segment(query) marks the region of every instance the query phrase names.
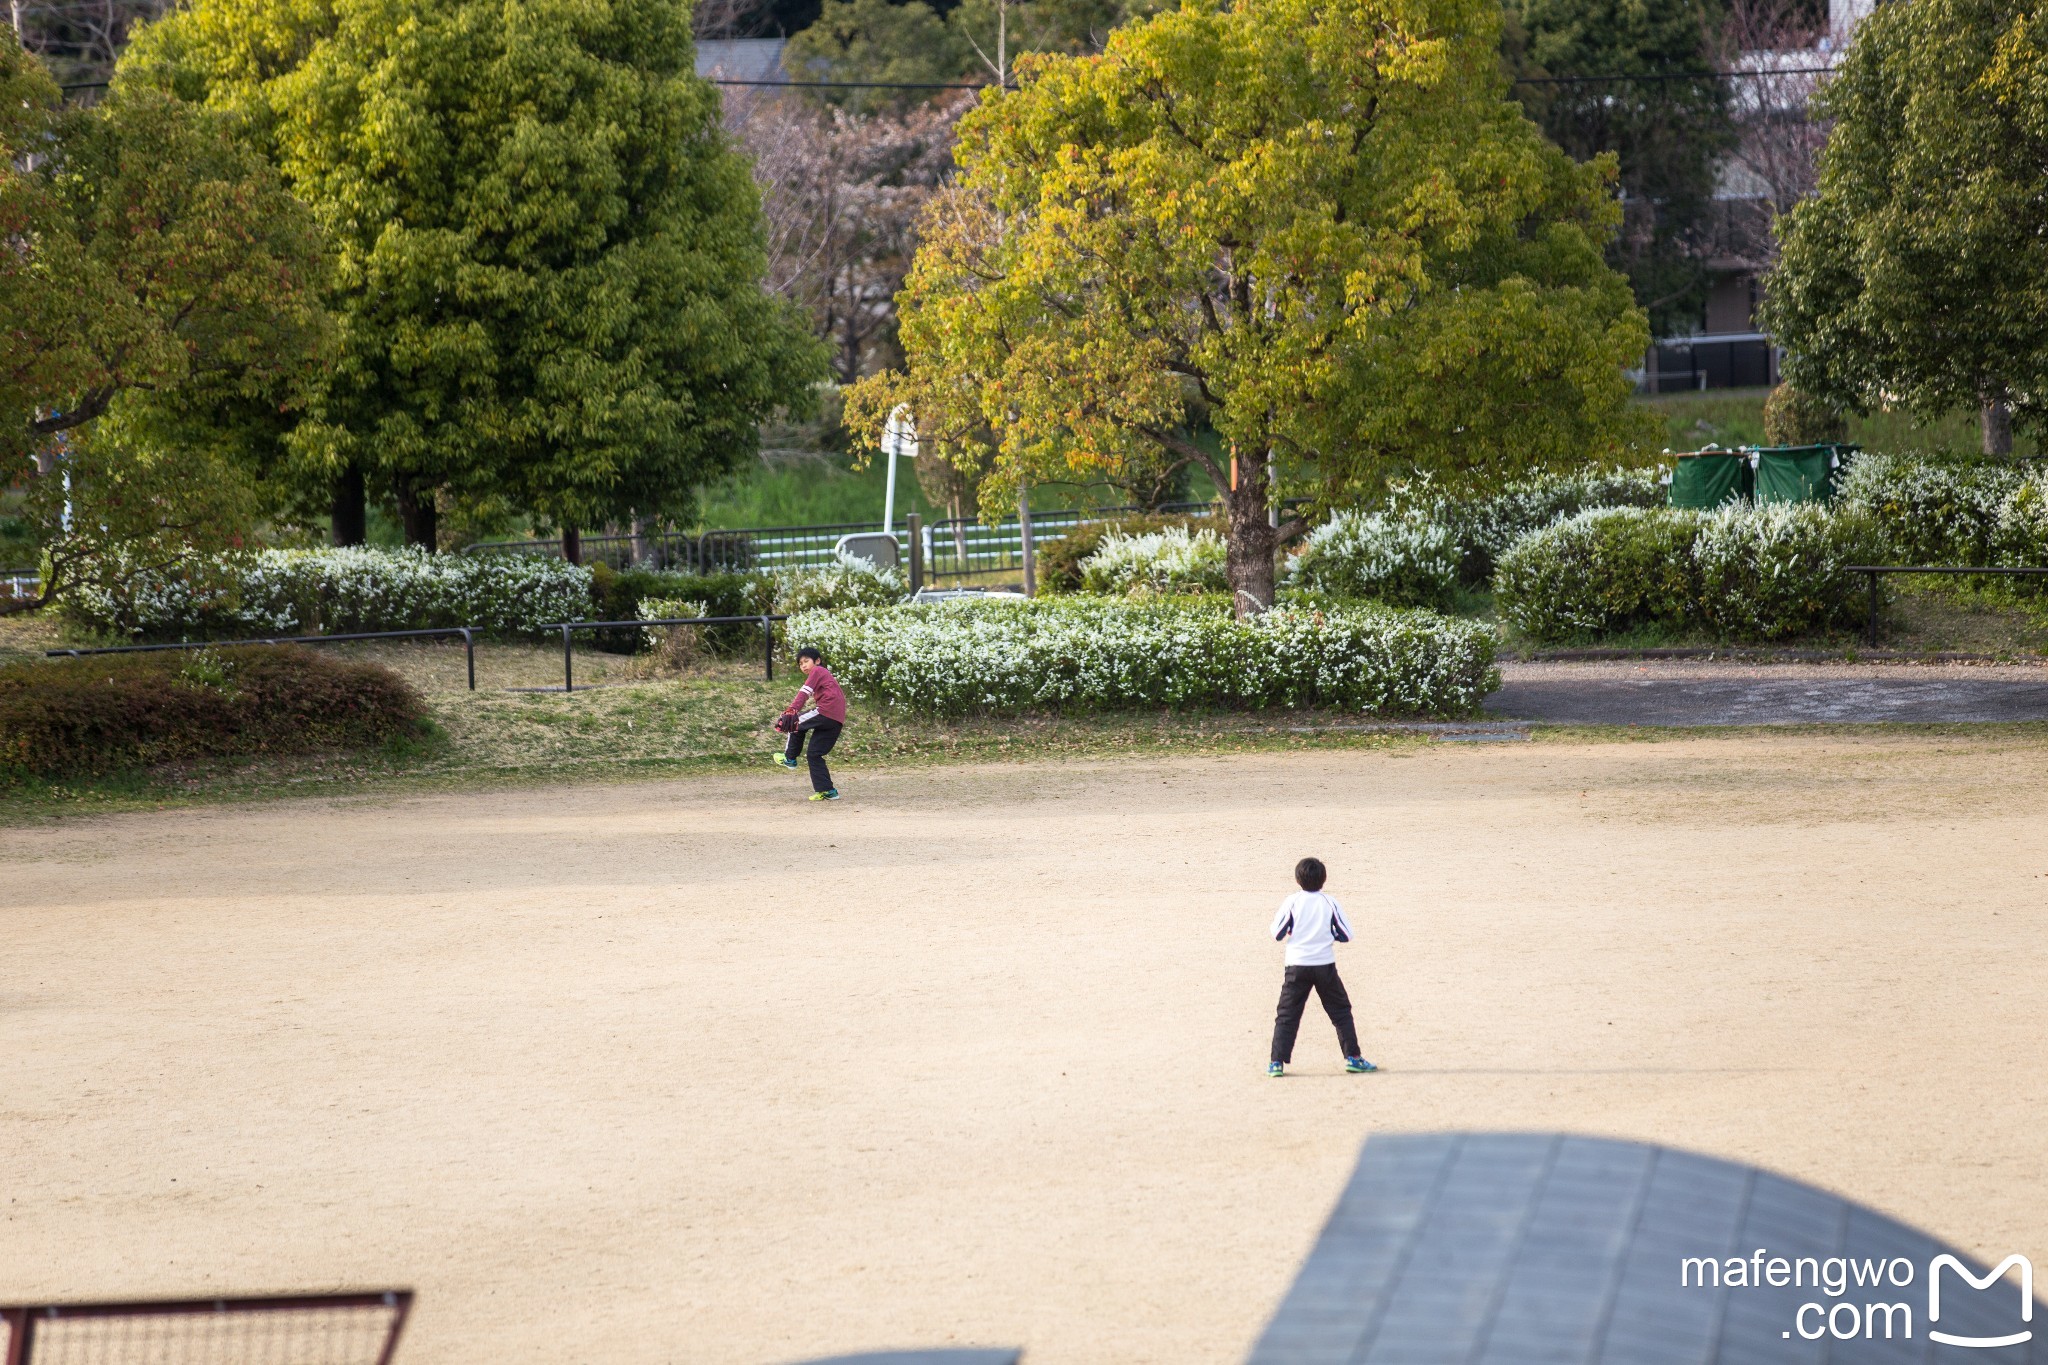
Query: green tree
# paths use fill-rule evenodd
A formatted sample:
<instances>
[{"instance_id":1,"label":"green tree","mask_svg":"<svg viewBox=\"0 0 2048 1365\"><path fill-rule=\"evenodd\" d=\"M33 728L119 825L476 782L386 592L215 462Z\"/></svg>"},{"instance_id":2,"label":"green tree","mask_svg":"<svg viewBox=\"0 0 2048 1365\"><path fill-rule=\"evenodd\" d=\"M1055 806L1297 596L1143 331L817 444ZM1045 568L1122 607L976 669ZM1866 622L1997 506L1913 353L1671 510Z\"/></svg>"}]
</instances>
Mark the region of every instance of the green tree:
<instances>
[{"instance_id":1,"label":"green tree","mask_svg":"<svg viewBox=\"0 0 2048 1365\"><path fill-rule=\"evenodd\" d=\"M2043 167L2048 165L2048 6L2016 0L1918 0L1880 8L1862 25L1841 69L1823 91L1820 111L1835 124L1822 158L1818 193L1780 220L1781 258L1767 281L1765 312L1772 333L1787 349L1786 378L1816 400L1859 413L1894 404L1927 418L1962 408L1979 410L1986 453L2010 453L2013 422L2040 430L2048 416L2048 249L2044 249Z\"/></svg>"},{"instance_id":2,"label":"green tree","mask_svg":"<svg viewBox=\"0 0 2048 1365\"><path fill-rule=\"evenodd\" d=\"M1497 54L1496 0L1243 0L1227 8L1201 3L1114 31L1101 57L1027 59L1017 93L988 95L962 125L959 181L935 205L900 305L907 370L865 380L848 396L849 425L872 441L895 404L910 403L923 439L965 463L994 443L996 489L1036 477L1114 476L1165 453L1206 468L1227 499L1231 581L1245 610L1272 602L1275 543L1298 525L1269 526L1271 458L1281 487L1329 501L1376 491L1389 476L1427 471L1450 482L1491 480L1532 467L1618 454L1641 430L1621 371L1648 341L1642 314L1601 254L1618 215L1607 185L1613 164L1578 165L1548 143L1508 97ZM1237 457L1224 457L1190 436L1188 420L1201 411Z\"/></svg>"},{"instance_id":3,"label":"green tree","mask_svg":"<svg viewBox=\"0 0 2048 1365\"><path fill-rule=\"evenodd\" d=\"M221 115L123 81L95 108L62 110L48 75L15 44L12 29L0 31L0 241L0 451L9 485L27 485L24 505L44 559L42 596L25 606L40 606L87 576L123 572L137 561L196 556L229 543L254 520L248 481L274 447L277 414L289 411L323 356L329 332L317 295L327 261L311 216L281 186L272 170L232 139Z\"/></svg>"},{"instance_id":4,"label":"green tree","mask_svg":"<svg viewBox=\"0 0 2048 1365\"><path fill-rule=\"evenodd\" d=\"M1659 336L1697 326L1710 282L1706 266L1714 223L1713 193L1721 160L1736 144L1725 84L1714 77L1673 78L1712 70L1713 37L1726 19L1720 0L1508 0L1502 51L1524 109L1560 147L1581 161L1611 151L1618 159L1625 222L1609 248L1609 260L1625 272ZM1560 81L1558 77L1607 77L1648 72L1649 80Z\"/></svg>"},{"instance_id":5,"label":"green tree","mask_svg":"<svg viewBox=\"0 0 2048 1365\"><path fill-rule=\"evenodd\" d=\"M546 0L509 7L480 0L202 0L144 31L126 58L128 70L235 114L319 220L339 258L328 304L339 321L339 352L288 438L300 476L336 486L338 523L363 480L393 498L412 542L432 546L442 502L504 500L566 529L638 517L685 518L698 485L734 469L754 452L759 421L779 407L805 404L825 360L790 308L762 292L764 253L758 197L745 162L724 139L715 89L695 76L688 7L677 0L618 0L602 7Z\"/></svg>"}]
</instances>

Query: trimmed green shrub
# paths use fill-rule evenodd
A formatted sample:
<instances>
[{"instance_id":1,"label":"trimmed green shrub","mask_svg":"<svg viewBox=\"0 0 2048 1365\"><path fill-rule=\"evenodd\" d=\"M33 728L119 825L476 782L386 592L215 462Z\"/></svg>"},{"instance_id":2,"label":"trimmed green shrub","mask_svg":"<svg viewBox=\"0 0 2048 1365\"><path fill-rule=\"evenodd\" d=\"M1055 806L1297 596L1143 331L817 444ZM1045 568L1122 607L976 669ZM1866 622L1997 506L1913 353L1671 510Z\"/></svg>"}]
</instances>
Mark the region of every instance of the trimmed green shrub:
<instances>
[{"instance_id":1,"label":"trimmed green shrub","mask_svg":"<svg viewBox=\"0 0 2048 1365\"><path fill-rule=\"evenodd\" d=\"M1694 619L1699 587L1691 552L1699 521L1697 513L1661 508L1606 508L1586 511L1524 536L1501 555L1494 574L1495 600L1502 618L1536 639L1550 641L1601 635L1650 624L1680 627Z\"/></svg>"},{"instance_id":2,"label":"trimmed green shrub","mask_svg":"<svg viewBox=\"0 0 2048 1365\"><path fill-rule=\"evenodd\" d=\"M136 572L108 586L92 585L67 596L63 610L72 621L107 634L149 640L225 639L261 635L370 632L469 625L502 637L532 636L545 624L582 618L590 602L590 571L554 558L517 555L431 555L417 548L395 550L355 547L317 550L269 550L238 556L205 572Z\"/></svg>"},{"instance_id":3,"label":"trimmed green shrub","mask_svg":"<svg viewBox=\"0 0 2048 1365\"><path fill-rule=\"evenodd\" d=\"M1107 710L1152 706L1246 708L1319 706L1384 715L1469 715L1498 683L1490 632L1478 625L1430 613L1364 606L1337 612L1279 609L1243 621L1232 617L1228 598L1146 599L1077 597L1017 599L959 602L804 614L788 623L791 646L816 645L844 684L858 692L924 714L1011 713L1032 710Z\"/></svg>"},{"instance_id":4,"label":"trimmed green shrub","mask_svg":"<svg viewBox=\"0 0 2048 1365\"><path fill-rule=\"evenodd\" d=\"M1218 528L1216 519L1209 516L1162 514L1133 514L1110 519L1085 522L1057 538L1040 541L1035 546L1037 585L1042 593L1073 593L1082 591L1081 564L1101 547L1103 540L1110 535L1137 536L1174 528L1193 530Z\"/></svg>"},{"instance_id":5,"label":"trimmed green shrub","mask_svg":"<svg viewBox=\"0 0 2048 1365\"><path fill-rule=\"evenodd\" d=\"M1975 566L1994 564L2001 509L2026 478L2013 463L1981 456L1919 453L1863 454L1852 459L1839 481L1835 506L1867 515L1877 529L1884 563Z\"/></svg>"},{"instance_id":6,"label":"trimmed green shrub","mask_svg":"<svg viewBox=\"0 0 2048 1365\"><path fill-rule=\"evenodd\" d=\"M1462 551L1452 530L1444 524L1380 513L1340 513L1310 533L1285 567L1285 582L1294 589L1341 598L1373 599L1395 606L1448 607L1458 582Z\"/></svg>"},{"instance_id":7,"label":"trimmed green shrub","mask_svg":"<svg viewBox=\"0 0 2048 1365\"><path fill-rule=\"evenodd\" d=\"M1768 642L1850 625L1865 618L1865 577L1845 572L1847 565L1872 562L1880 548L1873 524L1859 512L1837 513L1818 503L1726 507L1702 517L1691 550L1699 587L1697 622L1723 637Z\"/></svg>"},{"instance_id":8,"label":"trimmed green shrub","mask_svg":"<svg viewBox=\"0 0 2048 1365\"><path fill-rule=\"evenodd\" d=\"M1134 535L1117 529L1102 537L1097 549L1081 562L1081 580L1084 591L1095 594L1223 592L1227 590L1227 550L1223 539L1212 529L1168 528Z\"/></svg>"},{"instance_id":9,"label":"trimmed green shrub","mask_svg":"<svg viewBox=\"0 0 2048 1365\"><path fill-rule=\"evenodd\" d=\"M1706 513L1669 509L1603 509L1587 512L1526 536L1502 556L1495 578L1496 601L1503 619L1538 640L1555 642L1592 638L1646 626L1708 633L1731 639L1773 641L1849 625L1860 618L1862 578L1846 572L1847 565L1870 561L1880 542L1870 519L1856 512L1838 513L1816 503L1760 506L1734 505Z\"/></svg>"},{"instance_id":10,"label":"trimmed green shrub","mask_svg":"<svg viewBox=\"0 0 2048 1365\"><path fill-rule=\"evenodd\" d=\"M1766 443L1778 446L1803 446L1845 441L1847 434L1847 420L1840 411L1787 383L1781 383L1767 396L1762 415Z\"/></svg>"},{"instance_id":11,"label":"trimmed green shrub","mask_svg":"<svg viewBox=\"0 0 2048 1365\"><path fill-rule=\"evenodd\" d=\"M2048 473L2037 473L2021 481L2001 503L1992 537L1995 562L2004 567L2048 568ZM2029 595L2048 592L2048 577L2016 577L2008 580L2015 591Z\"/></svg>"},{"instance_id":12,"label":"trimmed green shrub","mask_svg":"<svg viewBox=\"0 0 2048 1365\"><path fill-rule=\"evenodd\" d=\"M420 698L398 675L382 666L339 660L304 647L250 647L87 657L0 666L0 782L101 774L195 758L367 748L422 733L425 711Z\"/></svg>"},{"instance_id":13,"label":"trimmed green shrub","mask_svg":"<svg viewBox=\"0 0 2048 1365\"><path fill-rule=\"evenodd\" d=\"M598 620L643 620L642 603L649 599L698 601L706 616L784 615L800 611L891 604L900 601L908 589L897 570L875 568L864 561L844 560L834 566L815 570L755 571L702 575L643 570L616 571L600 564L592 569L592 595ZM761 649L759 626L742 624L702 628L702 648L713 654L728 655ZM646 646L645 632L637 629L593 631L582 637L595 648L612 653L633 653Z\"/></svg>"},{"instance_id":14,"label":"trimmed green shrub","mask_svg":"<svg viewBox=\"0 0 2048 1365\"><path fill-rule=\"evenodd\" d=\"M1492 493L1448 498L1421 484L1399 488L1385 510L1406 519L1443 525L1460 549L1459 582L1468 587L1482 586L1492 577L1496 558L1522 536L1588 509L1607 507L1662 507L1668 499L1658 468L1591 467L1567 472L1534 475L1519 479Z\"/></svg>"}]
</instances>

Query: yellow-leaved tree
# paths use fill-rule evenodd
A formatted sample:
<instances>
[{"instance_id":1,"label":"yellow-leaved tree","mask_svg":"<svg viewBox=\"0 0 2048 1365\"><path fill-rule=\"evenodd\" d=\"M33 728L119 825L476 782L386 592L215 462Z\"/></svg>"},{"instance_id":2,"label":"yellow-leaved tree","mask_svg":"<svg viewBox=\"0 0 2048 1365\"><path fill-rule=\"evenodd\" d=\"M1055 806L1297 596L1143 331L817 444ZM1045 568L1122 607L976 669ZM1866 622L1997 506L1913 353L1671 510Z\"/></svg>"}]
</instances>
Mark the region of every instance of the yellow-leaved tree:
<instances>
[{"instance_id":1,"label":"yellow-leaved tree","mask_svg":"<svg viewBox=\"0 0 2048 1365\"><path fill-rule=\"evenodd\" d=\"M996 494L1027 478L1110 477L1164 457L1205 467L1227 503L1230 581L1242 612L1272 603L1275 547L1300 525L1268 522L1273 499L1292 492L1329 504L1422 471L1455 485L1619 454L1648 435L1623 373L1648 343L1645 319L1602 253L1619 220L1611 160L1579 165L1548 142L1510 99L1498 60L1498 0L1191 0L1180 9L1115 30L1101 55L1022 59L1017 91L990 91L961 124L958 179L930 208L918 257L899 301L906 369L865 380L848 396L849 425L872 442L897 404L910 405L923 440L967 465L992 455ZM1238 456L1219 455L1190 432L1198 411Z\"/></svg>"}]
</instances>

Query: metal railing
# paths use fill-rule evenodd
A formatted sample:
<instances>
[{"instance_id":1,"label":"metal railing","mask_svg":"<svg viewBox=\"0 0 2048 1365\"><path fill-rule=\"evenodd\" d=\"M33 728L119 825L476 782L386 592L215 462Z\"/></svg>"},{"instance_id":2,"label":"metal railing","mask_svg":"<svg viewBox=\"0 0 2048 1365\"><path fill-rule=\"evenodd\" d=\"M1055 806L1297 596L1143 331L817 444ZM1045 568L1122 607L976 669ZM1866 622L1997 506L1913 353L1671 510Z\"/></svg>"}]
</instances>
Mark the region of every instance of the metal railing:
<instances>
[{"instance_id":1,"label":"metal railing","mask_svg":"<svg viewBox=\"0 0 2048 1365\"><path fill-rule=\"evenodd\" d=\"M679 532L585 535L580 538L581 559L586 564L602 563L616 569L641 568L696 573L711 573L765 569L798 569L828 567L836 562L834 547L844 535L882 532L880 522L853 523L712 530L693 535ZM476 542L463 548L462 554L499 553L556 556L563 554L559 539ZM900 527L896 532L899 542L904 538Z\"/></svg>"},{"instance_id":2,"label":"metal railing","mask_svg":"<svg viewBox=\"0 0 2048 1365\"><path fill-rule=\"evenodd\" d=\"M474 627L464 626L413 630L288 637L266 637L219 641L183 642L111 647L53 649L45 651L45 657L73 657L199 649L221 649L252 645L329 644L385 639L461 636L465 644L468 690L476 690Z\"/></svg>"},{"instance_id":3,"label":"metal railing","mask_svg":"<svg viewBox=\"0 0 2048 1365\"><path fill-rule=\"evenodd\" d=\"M763 632L765 680L773 681L774 623L786 620L788 616L779 614L612 621L587 621L551 623L544 629L560 631L563 645L564 692L574 692L572 633L585 630L759 623Z\"/></svg>"},{"instance_id":4,"label":"metal railing","mask_svg":"<svg viewBox=\"0 0 2048 1365\"><path fill-rule=\"evenodd\" d=\"M1868 618L1865 641L1873 648L1878 645L1881 604L1879 580L1883 574L1924 574L1958 576L2000 576L2021 577L2048 576L2048 567L1881 566L1865 565L1847 566L1847 572L1865 574L1868 579Z\"/></svg>"},{"instance_id":5,"label":"metal railing","mask_svg":"<svg viewBox=\"0 0 2048 1365\"><path fill-rule=\"evenodd\" d=\"M1011 574L1022 570L1022 527L1018 518L989 524L970 518L949 518L932 523L924 532L925 563L931 577L969 578ZM1034 545L1064 539L1082 524L1124 516L1151 514L1184 515L1206 511L1212 505L1200 502L1180 502L1151 509L1133 506L1032 511L1031 522Z\"/></svg>"},{"instance_id":6,"label":"metal railing","mask_svg":"<svg viewBox=\"0 0 2048 1365\"><path fill-rule=\"evenodd\" d=\"M0 598L15 599L36 597L41 589L40 574L36 569L0 569Z\"/></svg>"},{"instance_id":7,"label":"metal railing","mask_svg":"<svg viewBox=\"0 0 2048 1365\"><path fill-rule=\"evenodd\" d=\"M863 534L893 534L899 543L899 562L907 562L910 548L903 524L885 530L879 521L712 530L693 535L671 532L584 535L580 540L583 562L699 573L831 567L836 561L836 546L842 537ZM989 524L974 518L947 518L931 523L923 533L924 563L933 576L975 577L1014 573L1022 568L1022 530L1016 517ZM1031 516L1034 542L1057 541L1085 522L1151 512L1178 515L1204 512L1211 504L1204 502L1177 502L1150 509L1134 506L1034 511ZM477 542L465 547L463 553L502 553L559 556L563 549L558 539Z\"/></svg>"}]
</instances>

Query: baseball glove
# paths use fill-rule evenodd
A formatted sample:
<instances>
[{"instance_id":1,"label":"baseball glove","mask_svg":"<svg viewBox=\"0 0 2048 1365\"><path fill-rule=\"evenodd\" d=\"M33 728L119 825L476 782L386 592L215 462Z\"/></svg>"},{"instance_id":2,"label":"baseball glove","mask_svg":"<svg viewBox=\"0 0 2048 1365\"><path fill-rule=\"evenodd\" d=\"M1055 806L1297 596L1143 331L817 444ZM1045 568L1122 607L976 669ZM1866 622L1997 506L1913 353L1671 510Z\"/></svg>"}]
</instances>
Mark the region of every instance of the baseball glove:
<instances>
[{"instance_id":1,"label":"baseball glove","mask_svg":"<svg viewBox=\"0 0 2048 1365\"><path fill-rule=\"evenodd\" d=\"M799 722L795 713L785 712L778 716L774 722L773 727L776 732L787 735L797 732Z\"/></svg>"}]
</instances>

